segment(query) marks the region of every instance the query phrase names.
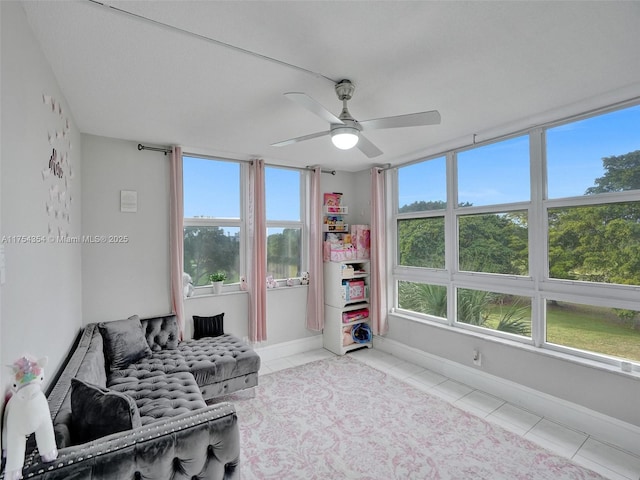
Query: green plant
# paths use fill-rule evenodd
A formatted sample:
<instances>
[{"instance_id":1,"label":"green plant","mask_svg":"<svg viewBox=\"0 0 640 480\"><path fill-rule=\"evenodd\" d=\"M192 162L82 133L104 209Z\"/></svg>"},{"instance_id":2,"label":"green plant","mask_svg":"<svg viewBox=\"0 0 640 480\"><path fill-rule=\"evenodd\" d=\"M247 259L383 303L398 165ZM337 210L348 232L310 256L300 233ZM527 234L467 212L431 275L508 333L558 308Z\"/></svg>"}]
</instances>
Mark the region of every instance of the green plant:
<instances>
[{"instance_id":1,"label":"green plant","mask_svg":"<svg viewBox=\"0 0 640 480\"><path fill-rule=\"evenodd\" d=\"M209 281L213 283L214 282L224 282L226 279L226 273L223 271L218 271L209 275Z\"/></svg>"}]
</instances>

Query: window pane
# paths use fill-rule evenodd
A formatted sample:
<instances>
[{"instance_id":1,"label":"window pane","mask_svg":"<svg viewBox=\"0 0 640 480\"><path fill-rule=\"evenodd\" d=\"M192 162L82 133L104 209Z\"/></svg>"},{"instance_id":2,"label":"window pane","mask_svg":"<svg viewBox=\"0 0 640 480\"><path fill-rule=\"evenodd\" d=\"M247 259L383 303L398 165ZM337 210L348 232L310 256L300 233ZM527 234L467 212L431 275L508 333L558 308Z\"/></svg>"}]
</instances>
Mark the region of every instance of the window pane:
<instances>
[{"instance_id":1,"label":"window pane","mask_svg":"<svg viewBox=\"0 0 640 480\"><path fill-rule=\"evenodd\" d=\"M212 226L190 226L184 228L184 269L192 278L194 286L208 285L210 283L208 278L209 274L222 270L228 275L225 283L235 283L239 281L240 227L223 228Z\"/></svg>"},{"instance_id":2,"label":"window pane","mask_svg":"<svg viewBox=\"0 0 640 480\"><path fill-rule=\"evenodd\" d=\"M399 259L399 265L430 268L445 268L445 244L444 217L433 217L431 218L407 219L398 221L398 249Z\"/></svg>"},{"instance_id":3,"label":"window pane","mask_svg":"<svg viewBox=\"0 0 640 480\"><path fill-rule=\"evenodd\" d=\"M401 281L398 284L398 307L402 309L439 317L446 319L447 315L447 288L443 286Z\"/></svg>"},{"instance_id":4,"label":"window pane","mask_svg":"<svg viewBox=\"0 0 640 480\"><path fill-rule=\"evenodd\" d=\"M440 157L404 167L398 169L398 204L400 213L431 210L446 209L446 157Z\"/></svg>"},{"instance_id":5,"label":"window pane","mask_svg":"<svg viewBox=\"0 0 640 480\"><path fill-rule=\"evenodd\" d=\"M517 202L530 200L529 136L523 136L461 152L457 155L458 173L458 206L479 206Z\"/></svg>"},{"instance_id":6,"label":"window pane","mask_svg":"<svg viewBox=\"0 0 640 480\"><path fill-rule=\"evenodd\" d=\"M460 216L458 220L459 230L459 267L461 271L468 271L520 275L528 275L528 225L526 211L515 211L517 212Z\"/></svg>"},{"instance_id":7,"label":"window pane","mask_svg":"<svg viewBox=\"0 0 640 480\"><path fill-rule=\"evenodd\" d=\"M464 289L457 289L457 321L490 329L521 336L530 337L531 333L531 299L527 297L516 296L478 290Z\"/></svg>"},{"instance_id":8,"label":"window pane","mask_svg":"<svg viewBox=\"0 0 640 480\"><path fill-rule=\"evenodd\" d=\"M301 175L300 171L279 168L267 167L265 171L266 216L268 221L278 220L301 221L300 206L300 183Z\"/></svg>"},{"instance_id":9,"label":"window pane","mask_svg":"<svg viewBox=\"0 0 640 480\"><path fill-rule=\"evenodd\" d=\"M626 310L553 301L547 300L547 341L555 344L640 362L640 312L632 310Z\"/></svg>"},{"instance_id":10,"label":"window pane","mask_svg":"<svg viewBox=\"0 0 640 480\"><path fill-rule=\"evenodd\" d=\"M633 107L549 129L546 133L548 184L549 198L567 197L616 191L623 191L640 188L640 136L638 126L640 122L640 106Z\"/></svg>"},{"instance_id":11,"label":"window pane","mask_svg":"<svg viewBox=\"0 0 640 480\"><path fill-rule=\"evenodd\" d=\"M578 280L605 283L640 285L640 202L627 202L602 205L558 208L549 209L548 214L549 274L551 278Z\"/></svg>"},{"instance_id":12,"label":"window pane","mask_svg":"<svg viewBox=\"0 0 640 480\"><path fill-rule=\"evenodd\" d=\"M184 217L189 218L205 217L210 218L240 218L240 167L239 163L183 156L183 165Z\"/></svg>"},{"instance_id":13,"label":"window pane","mask_svg":"<svg viewBox=\"0 0 640 480\"><path fill-rule=\"evenodd\" d=\"M276 279L283 279L300 276L301 268L301 228L267 228L267 274L272 276Z\"/></svg>"}]
</instances>

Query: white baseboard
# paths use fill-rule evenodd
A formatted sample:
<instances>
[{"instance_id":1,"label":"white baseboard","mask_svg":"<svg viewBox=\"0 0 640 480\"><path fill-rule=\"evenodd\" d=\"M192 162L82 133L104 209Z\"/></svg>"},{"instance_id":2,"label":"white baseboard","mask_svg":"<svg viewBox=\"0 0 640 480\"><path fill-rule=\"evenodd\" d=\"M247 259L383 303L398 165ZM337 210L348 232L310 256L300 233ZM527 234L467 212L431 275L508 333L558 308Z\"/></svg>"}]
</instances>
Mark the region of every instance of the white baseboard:
<instances>
[{"instance_id":1,"label":"white baseboard","mask_svg":"<svg viewBox=\"0 0 640 480\"><path fill-rule=\"evenodd\" d=\"M320 334L312 336L271 345L255 347L255 351L260 355L262 361L269 361L288 356L306 352L312 350L323 348L323 336Z\"/></svg>"},{"instance_id":2,"label":"white baseboard","mask_svg":"<svg viewBox=\"0 0 640 480\"><path fill-rule=\"evenodd\" d=\"M561 424L589 435L598 440L609 443L636 455L640 455L640 427L601 413L525 386L449 360L428 353L387 338L374 336L374 348L428 369L474 388L498 397L512 404L516 405Z\"/></svg>"}]
</instances>

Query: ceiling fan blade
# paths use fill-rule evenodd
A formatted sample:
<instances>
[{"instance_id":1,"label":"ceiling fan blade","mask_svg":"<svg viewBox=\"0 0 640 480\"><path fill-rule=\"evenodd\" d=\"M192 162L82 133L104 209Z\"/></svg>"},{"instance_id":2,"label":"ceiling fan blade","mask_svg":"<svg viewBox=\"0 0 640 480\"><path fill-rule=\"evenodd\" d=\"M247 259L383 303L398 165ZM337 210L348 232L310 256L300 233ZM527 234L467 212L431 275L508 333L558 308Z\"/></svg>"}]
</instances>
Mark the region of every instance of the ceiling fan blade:
<instances>
[{"instance_id":1,"label":"ceiling fan blade","mask_svg":"<svg viewBox=\"0 0 640 480\"><path fill-rule=\"evenodd\" d=\"M330 131L322 131L324 132L319 132L298 137L275 143L271 144L271 146L279 147L288 145L315 138L323 136L330 134Z\"/></svg>"},{"instance_id":2,"label":"ceiling fan blade","mask_svg":"<svg viewBox=\"0 0 640 480\"><path fill-rule=\"evenodd\" d=\"M341 124L345 123L315 100L304 93L296 92L291 92L283 94L292 101L294 101L326 121L331 124Z\"/></svg>"},{"instance_id":3,"label":"ceiling fan blade","mask_svg":"<svg viewBox=\"0 0 640 480\"><path fill-rule=\"evenodd\" d=\"M433 125L439 124L441 120L441 117L438 111L434 110L434 111L421 112L417 113L367 120L359 122L363 129L380 129L404 127Z\"/></svg>"},{"instance_id":4,"label":"ceiling fan blade","mask_svg":"<svg viewBox=\"0 0 640 480\"><path fill-rule=\"evenodd\" d=\"M362 151L367 157L371 158L376 157L384 153L369 140L360 133L358 142L355 146Z\"/></svg>"}]
</instances>

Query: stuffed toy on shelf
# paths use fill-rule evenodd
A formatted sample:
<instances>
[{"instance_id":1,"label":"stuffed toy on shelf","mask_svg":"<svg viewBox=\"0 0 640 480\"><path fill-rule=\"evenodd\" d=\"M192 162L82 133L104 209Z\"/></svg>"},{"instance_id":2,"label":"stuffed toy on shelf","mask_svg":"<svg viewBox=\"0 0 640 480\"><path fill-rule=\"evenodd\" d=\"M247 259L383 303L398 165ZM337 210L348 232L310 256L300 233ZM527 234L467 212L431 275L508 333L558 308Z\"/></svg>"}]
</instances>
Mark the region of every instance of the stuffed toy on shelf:
<instances>
[{"instance_id":1,"label":"stuffed toy on shelf","mask_svg":"<svg viewBox=\"0 0 640 480\"><path fill-rule=\"evenodd\" d=\"M37 446L43 461L50 462L56 459L58 454L52 421L47 400L42 390L42 383L44 379L44 368L49 360L46 356L37 360L29 356L23 356L12 365L13 377L11 396L5 406L2 436L3 456L6 455L5 480L17 480L23 478L22 471L24 463L26 439L30 434L35 432Z\"/></svg>"}]
</instances>

